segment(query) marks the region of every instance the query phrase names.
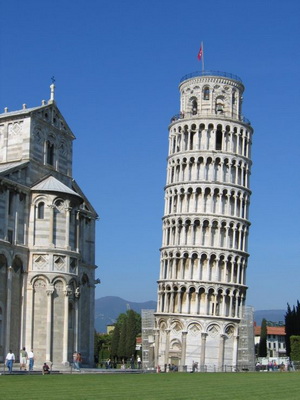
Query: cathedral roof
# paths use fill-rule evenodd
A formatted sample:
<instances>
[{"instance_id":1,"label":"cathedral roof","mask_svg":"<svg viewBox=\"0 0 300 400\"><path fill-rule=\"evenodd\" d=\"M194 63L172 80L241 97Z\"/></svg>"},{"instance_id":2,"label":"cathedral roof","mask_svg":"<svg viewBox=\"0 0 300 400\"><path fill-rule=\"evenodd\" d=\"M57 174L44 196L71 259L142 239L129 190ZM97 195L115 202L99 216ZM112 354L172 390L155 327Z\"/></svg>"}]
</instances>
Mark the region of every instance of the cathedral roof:
<instances>
[{"instance_id":1,"label":"cathedral roof","mask_svg":"<svg viewBox=\"0 0 300 400\"><path fill-rule=\"evenodd\" d=\"M52 176L48 176L48 177L44 179L31 188L33 190L38 191L53 192L57 192L64 193L76 196L82 198L80 195L64 184Z\"/></svg>"},{"instance_id":2,"label":"cathedral roof","mask_svg":"<svg viewBox=\"0 0 300 400\"><path fill-rule=\"evenodd\" d=\"M12 162L8 163L0 164L0 173L5 172L6 172L15 168L16 168L27 165L28 163L28 161L23 161L19 162Z\"/></svg>"},{"instance_id":3,"label":"cathedral roof","mask_svg":"<svg viewBox=\"0 0 300 400\"><path fill-rule=\"evenodd\" d=\"M45 108L45 104L44 106L40 106L28 108L24 108L20 110L10 111L5 111L4 113L0 113L0 118L5 117L11 117L17 115L27 114L32 112L33 111L37 110L41 108Z\"/></svg>"}]
</instances>

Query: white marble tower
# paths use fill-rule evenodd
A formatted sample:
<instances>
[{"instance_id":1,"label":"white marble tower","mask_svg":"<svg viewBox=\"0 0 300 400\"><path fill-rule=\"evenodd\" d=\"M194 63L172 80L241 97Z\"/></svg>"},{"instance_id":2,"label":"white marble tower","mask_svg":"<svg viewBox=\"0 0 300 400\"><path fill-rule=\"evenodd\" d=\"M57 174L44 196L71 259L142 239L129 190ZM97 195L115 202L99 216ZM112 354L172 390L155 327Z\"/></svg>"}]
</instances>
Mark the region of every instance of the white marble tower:
<instances>
[{"instance_id":1,"label":"white marble tower","mask_svg":"<svg viewBox=\"0 0 300 400\"><path fill-rule=\"evenodd\" d=\"M251 164L251 145L253 130L249 122L242 115L242 102L244 87L239 77L221 72L206 71L193 73L182 78L179 86L180 94L180 113L172 118L169 128L169 147L161 255L160 277L158 283L158 303L156 315L156 326L157 330L155 348L157 365L175 364L182 370L191 368L193 363L198 363L199 370L220 371L236 366L239 337L239 325L246 294L247 244L249 225L248 214L250 194L249 183Z\"/></svg>"}]
</instances>

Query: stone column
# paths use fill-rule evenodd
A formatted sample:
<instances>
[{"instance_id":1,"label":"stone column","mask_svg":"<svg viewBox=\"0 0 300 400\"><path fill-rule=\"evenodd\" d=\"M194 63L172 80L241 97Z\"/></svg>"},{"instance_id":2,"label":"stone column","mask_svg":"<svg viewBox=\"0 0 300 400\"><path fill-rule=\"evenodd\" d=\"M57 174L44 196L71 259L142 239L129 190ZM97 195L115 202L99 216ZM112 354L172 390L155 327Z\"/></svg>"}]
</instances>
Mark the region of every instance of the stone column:
<instances>
[{"instance_id":1,"label":"stone column","mask_svg":"<svg viewBox=\"0 0 300 400\"><path fill-rule=\"evenodd\" d=\"M19 198L20 194L18 193L16 193L15 198L15 218L13 241L13 244L18 244L18 234L19 220L18 211L20 207L20 202Z\"/></svg>"},{"instance_id":2,"label":"stone column","mask_svg":"<svg viewBox=\"0 0 300 400\"><path fill-rule=\"evenodd\" d=\"M8 352L10 347L11 326L11 322L12 304L11 305L12 298L12 276L13 270L12 266L8 266L7 283L7 296L6 317L6 327L5 331L6 335L5 342L5 357Z\"/></svg>"},{"instance_id":3,"label":"stone column","mask_svg":"<svg viewBox=\"0 0 300 400\"><path fill-rule=\"evenodd\" d=\"M223 317L227 316L225 315L226 311L226 295L224 290L223 289L222 300L222 310L221 312Z\"/></svg>"},{"instance_id":4,"label":"stone column","mask_svg":"<svg viewBox=\"0 0 300 400\"><path fill-rule=\"evenodd\" d=\"M242 262L241 263L241 284L244 285L244 281L245 265L245 261L244 261Z\"/></svg>"},{"instance_id":5,"label":"stone column","mask_svg":"<svg viewBox=\"0 0 300 400\"><path fill-rule=\"evenodd\" d=\"M238 335L234 335L233 345L232 360L232 365L235 366L237 365L238 346L238 341L239 337Z\"/></svg>"},{"instance_id":6,"label":"stone column","mask_svg":"<svg viewBox=\"0 0 300 400\"><path fill-rule=\"evenodd\" d=\"M36 208L34 203L31 203L30 205L29 199L28 202L27 201L26 206L30 207L29 214L28 231L26 234L24 243L26 244L26 236L28 239L28 245L31 246L35 245L35 239L36 229L35 225L36 217Z\"/></svg>"},{"instance_id":7,"label":"stone column","mask_svg":"<svg viewBox=\"0 0 300 400\"><path fill-rule=\"evenodd\" d=\"M72 207L67 207L65 208L66 216L66 224L65 231L66 229L65 236L65 245L66 249L70 249L70 214L72 210Z\"/></svg>"},{"instance_id":8,"label":"stone column","mask_svg":"<svg viewBox=\"0 0 300 400\"><path fill-rule=\"evenodd\" d=\"M90 317L91 315L90 322L90 344L89 348L90 352L89 357L89 364L91 367L94 363L94 317L95 311L94 307L95 289L95 285L91 284L90 288L89 286L90 296Z\"/></svg>"},{"instance_id":9,"label":"stone column","mask_svg":"<svg viewBox=\"0 0 300 400\"><path fill-rule=\"evenodd\" d=\"M54 293L54 289L53 285L49 285L46 289L47 299L47 308L46 337L46 362L52 363L51 362L51 354L52 334L52 294Z\"/></svg>"},{"instance_id":10,"label":"stone column","mask_svg":"<svg viewBox=\"0 0 300 400\"><path fill-rule=\"evenodd\" d=\"M26 321L26 317L27 289L26 291L27 285L27 277L28 273L27 271L22 274L22 289L21 312L21 324L20 330L21 332L20 337L20 341L21 349L25 344L25 339L26 335L25 333Z\"/></svg>"},{"instance_id":11,"label":"stone column","mask_svg":"<svg viewBox=\"0 0 300 400\"><path fill-rule=\"evenodd\" d=\"M205 361L206 343L206 339L208 334L206 333L201 333L201 344L200 361L200 371L205 372Z\"/></svg>"},{"instance_id":12,"label":"stone column","mask_svg":"<svg viewBox=\"0 0 300 400\"><path fill-rule=\"evenodd\" d=\"M237 228L234 227L233 230L233 234L232 247L230 248L237 250L236 241L236 236Z\"/></svg>"},{"instance_id":13,"label":"stone column","mask_svg":"<svg viewBox=\"0 0 300 400\"><path fill-rule=\"evenodd\" d=\"M186 365L186 350L187 334L189 332L185 331L182 331L182 343L181 360L181 366L184 367L182 366Z\"/></svg>"},{"instance_id":14,"label":"stone column","mask_svg":"<svg viewBox=\"0 0 300 400\"><path fill-rule=\"evenodd\" d=\"M26 346L27 350L29 350L34 349L33 344L33 316L34 308L33 310L34 304L33 300L34 298L34 289L32 286L32 284L28 284L26 288L27 295L26 298L26 320L31 322L26 324L26 322L24 322L24 324L26 331L25 330Z\"/></svg>"},{"instance_id":15,"label":"stone column","mask_svg":"<svg viewBox=\"0 0 300 400\"><path fill-rule=\"evenodd\" d=\"M169 353L170 337L170 329L166 329L166 338L165 351L165 355L164 364L168 364L169 358Z\"/></svg>"},{"instance_id":16,"label":"stone column","mask_svg":"<svg viewBox=\"0 0 300 400\"><path fill-rule=\"evenodd\" d=\"M219 350L219 358L218 362L219 368L219 372L223 372L224 370L224 351L225 345L226 335L222 334L220 335Z\"/></svg>"},{"instance_id":17,"label":"stone column","mask_svg":"<svg viewBox=\"0 0 300 400\"><path fill-rule=\"evenodd\" d=\"M53 205L49 205L50 212L49 221L49 247L53 247L54 245L54 210L55 206Z\"/></svg>"},{"instance_id":18,"label":"stone column","mask_svg":"<svg viewBox=\"0 0 300 400\"><path fill-rule=\"evenodd\" d=\"M4 233L3 231L4 236L4 240L7 240L8 238L8 218L4 218L2 219L3 223L3 227ZM9 210L9 193L10 193L9 189L6 189L6 194L4 215L7 216L8 216ZM5 355L6 357L6 354Z\"/></svg>"},{"instance_id":19,"label":"stone column","mask_svg":"<svg viewBox=\"0 0 300 400\"><path fill-rule=\"evenodd\" d=\"M79 252L80 244L80 214L79 209L76 214L76 252Z\"/></svg>"},{"instance_id":20,"label":"stone column","mask_svg":"<svg viewBox=\"0 0 300 400\"><path fill-rule=\"evenodd\" d=\"M154 334L155 339L154 344L154 366L157 367L158 367L159 363L159 329L156 328Z\"/></svg>"},{"instance_id":21,"label":"stone column","mask_svg":"<svg viewBox=\"0 0 300 400\"><path fill-rule=\"evenodd\" d=\"M232 311L233 297L232 293L229 294L230 299L229 310L229 315L227 316L232 317Z\"/></svg>"},{"instance_id":22,"label":"stone column","mask_svg":"<svg viewBox=\"0 0 300 400\"><path fill-rule=\"evenodd\" d=\"M173 289L170 293L170 303L169 312L172 313L174 312L174 292Z\"/></svg>"},{"instance_id":23,"label":"stone column","mask_svg":"<svg viewBox=\"0 0 300 400\"><path fill-rule=\"evenodd\" d=\"M64 291L65 296L64 301L64 319L63 340L63 347L62 364L66 366L69 365L68 358L68 336L69 316L69 296L70 296L72 292L69 286L67 285L66 284L66 288Z\"/></svg>"}]
</instances>

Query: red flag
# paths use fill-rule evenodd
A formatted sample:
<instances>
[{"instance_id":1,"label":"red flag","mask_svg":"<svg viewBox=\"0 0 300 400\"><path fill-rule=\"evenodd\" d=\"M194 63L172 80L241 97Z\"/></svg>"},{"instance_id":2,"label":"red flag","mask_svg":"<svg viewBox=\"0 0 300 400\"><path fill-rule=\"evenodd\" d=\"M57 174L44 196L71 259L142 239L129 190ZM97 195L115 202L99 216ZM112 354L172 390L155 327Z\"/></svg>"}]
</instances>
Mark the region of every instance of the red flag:
<instances>
[{"instance_id":1,"label":"red flag","mask_svg":"<svg viewBox=\"0 0 300 400\"><path fill-rule=\"evenodd\" d=\"M201 60L203 53L202 44L201 44L197 57L199 61Z\"/></svg>"}]
</instances>

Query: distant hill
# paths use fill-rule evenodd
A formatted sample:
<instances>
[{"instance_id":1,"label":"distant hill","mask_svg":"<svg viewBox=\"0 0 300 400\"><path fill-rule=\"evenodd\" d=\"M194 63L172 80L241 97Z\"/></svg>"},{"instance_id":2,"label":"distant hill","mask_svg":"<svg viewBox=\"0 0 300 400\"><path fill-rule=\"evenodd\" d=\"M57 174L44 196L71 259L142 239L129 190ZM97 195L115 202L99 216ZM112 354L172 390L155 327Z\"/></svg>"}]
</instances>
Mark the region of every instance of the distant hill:
<instances>
[{"instance_id":1,"label":"distant hill","mask_svg":"<svg viewBox=\"0 0 300 400\"><path fill-rule=\"evenodd\" d=\"M95 300L95 327L96 331L102 333L106 332L106 326L109 325L114 324L119 314L124 313L129 309L131 309L141 314L141 309L156 309L156 301L149 301L140 303L136 302L131 302L115 296L107 296Z\"/></svg>"},{"instance_id":2,"label":"distant hill","mask_svg":"<svg viewBox=\"0 0 300 400\"><path fill-rule=\"evenodd\" d=\"M264 317L267 321L278 322L282 321L283 323L285 322L285 318L286 310L258 310L254 312L254 319L257 325L260 326L263 318L264 320Z\"/></svg>"},{"instance_id":3,"label":"distant hill","mask_svg":"<svg viewBox=\"0 0 300 400\"><path fill-rule=\"evenodd\" d=\"M140 303L136 302L131 302L115 296L107 296L95 300L95 327L96 331L102 333L106 332L107 325L114 324L119 314L124 313L129 309L131 309L141 314L141 309L156 309L156 301L149 301ZM285 321L284 315L285 317L286 310L256 310L254 313L254 320L259 327L263 318L264 318L268 321L276 322Z\"/></svg>"}]
</instances>

